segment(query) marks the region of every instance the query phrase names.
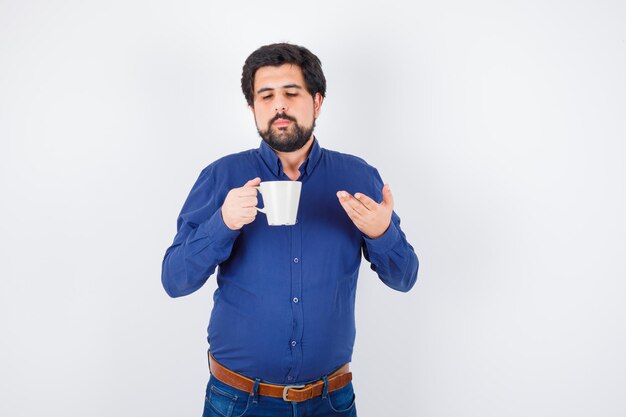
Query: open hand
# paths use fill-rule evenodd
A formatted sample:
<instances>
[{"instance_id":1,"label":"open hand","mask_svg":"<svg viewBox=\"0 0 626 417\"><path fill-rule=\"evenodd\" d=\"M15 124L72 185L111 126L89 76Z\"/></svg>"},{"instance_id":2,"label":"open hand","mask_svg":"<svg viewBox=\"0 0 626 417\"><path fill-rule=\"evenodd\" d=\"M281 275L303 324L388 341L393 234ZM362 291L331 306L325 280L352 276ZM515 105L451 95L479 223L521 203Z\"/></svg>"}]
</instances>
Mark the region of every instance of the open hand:
<instances>
[{"instance_id":1,"label":"open hand","mask_svg":"<svg viewBox=\"0 0 626 417\"><path fill-rule=\"evenodd\" d=\"M337 195L342 206L350 218L359 230L365 234L369 239L376 239L383 235L389 227L393 210L393 197L389 185L385 184L382 189L383 201L379 204L369 197L361 193L357 193L353 196L345 191L338 191Z\"/></svg>"}]
</instances>

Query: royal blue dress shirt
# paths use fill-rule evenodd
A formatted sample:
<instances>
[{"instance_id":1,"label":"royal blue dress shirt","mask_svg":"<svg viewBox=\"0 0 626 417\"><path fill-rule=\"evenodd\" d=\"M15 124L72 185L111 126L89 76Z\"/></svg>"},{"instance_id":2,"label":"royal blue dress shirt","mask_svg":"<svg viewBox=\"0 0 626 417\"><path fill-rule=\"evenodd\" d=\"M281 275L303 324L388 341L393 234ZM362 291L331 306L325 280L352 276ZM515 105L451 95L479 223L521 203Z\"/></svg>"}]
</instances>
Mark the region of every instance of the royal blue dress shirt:
<instances>
[{"instance_id":1,"label":"royal blue dress shirt","mask_svg":"<svg viewBox=\"0 0 626 417\"><path fill-rule=\"evenodd\" d=\"M171 297L183 296L198 290L217 269L217 288L213 296L214 303L208 329L208 340L211 352L217 361L228 368L251 378L279 384L293 384L311 381L329 373L351 360L355 336L355 294L362 253L382 281L393 289L406 292L415 284L419 260L400 227L400 219L394 211L391 224L384 235L374 240L368 238L355 226L342 207L336 195L338 190L366 194L378 202L382 201L383 182L377 170L358 157L321 148L315 138L308 158L299 168L302 185L297 221L294 226L269 226L264 214L259 213L254 221L237 231L230 230L223 221L220 209L229 190L240 187L253 178L260 177L262 181L289 180L275 152L263 140L259 148L223 157L203 169L184 204L177 221L177 231L173 243L166 251L162 266L162 285ZM259 193L259 208L263 198Z\"/></svg>"}]
</instances>

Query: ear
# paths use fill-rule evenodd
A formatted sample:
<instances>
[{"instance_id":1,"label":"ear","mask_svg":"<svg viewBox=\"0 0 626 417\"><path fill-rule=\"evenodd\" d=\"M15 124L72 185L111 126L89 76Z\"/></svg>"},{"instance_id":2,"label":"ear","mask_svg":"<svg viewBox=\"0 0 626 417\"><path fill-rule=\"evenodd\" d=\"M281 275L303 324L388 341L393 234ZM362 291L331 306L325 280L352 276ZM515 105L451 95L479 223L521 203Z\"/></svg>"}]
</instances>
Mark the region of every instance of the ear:
<instances>
[{"instance_id":1,"label":"ear","mask_svg":"<svg viewBox=\"0 0 626 417\"><path fill-rule=\"evenodd\" d=\"M314 101L314 116L317 120L317 118L320 114L323 101L323 99L322 95L318 92L313 99Z\"/></svg>"}]
</instances>

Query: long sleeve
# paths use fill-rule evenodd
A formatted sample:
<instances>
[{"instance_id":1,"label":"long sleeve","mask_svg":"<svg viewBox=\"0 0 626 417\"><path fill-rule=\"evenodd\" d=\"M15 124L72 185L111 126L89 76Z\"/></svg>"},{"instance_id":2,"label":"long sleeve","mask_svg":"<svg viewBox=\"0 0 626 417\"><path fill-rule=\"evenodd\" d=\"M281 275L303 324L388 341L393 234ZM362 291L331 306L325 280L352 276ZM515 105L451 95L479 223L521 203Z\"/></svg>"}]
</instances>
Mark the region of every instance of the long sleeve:
<instances>
[{"instance_id":1,"label":"long sleeve","mask_svg":"<svg viewBox=\"0 0 626 417\"><path fill-rule=\"evenodd\" d=\"M389 287L399 291L406 292L410 290L416 282L419 262L413 248L408 242L405 235L400 228L400 218L393 211L391 223L385 234L377 239L370 239L364 236L364 243L362 246L364 256L371 264L371 269L376 272L381 280Z\"/></svg>"},{"instance_id":2,"label":"long sleeve","mask_svg":"<svg viewBox=\"0 0 626 417\"><path fill-rule=\"evenodd\" d=\"M362 248L365 259L371 263L371 269L376 272L381 280L389 287L399 291L408 292L416 283L419 264L417 256L413 248L409 243L400 227L400 217L393 211L391 222L385 233L377 239L373 239L363 236ZM378 170L374 169L372 177L373 194L376 201L382 201L382 188L384 184Z\"/></svg>"},{"instance_id":3,"label":"long sleeve","mask_svg":"<svg viewBox=\"0 0 626 417\"><path fill-rule=\"evenodd\" d=\"M200 175L193 187L182 209L177 221L177 231L173 243L166 251L162 265L162 283L165 290L170 297L180 297L191 293L199 289L213 273L218 265L229 257L234 243L239 233L228 228L223 221L221 214L221 205L228 190L216 190L212 167L208 166Z\"/></svg>"}]
</instances>

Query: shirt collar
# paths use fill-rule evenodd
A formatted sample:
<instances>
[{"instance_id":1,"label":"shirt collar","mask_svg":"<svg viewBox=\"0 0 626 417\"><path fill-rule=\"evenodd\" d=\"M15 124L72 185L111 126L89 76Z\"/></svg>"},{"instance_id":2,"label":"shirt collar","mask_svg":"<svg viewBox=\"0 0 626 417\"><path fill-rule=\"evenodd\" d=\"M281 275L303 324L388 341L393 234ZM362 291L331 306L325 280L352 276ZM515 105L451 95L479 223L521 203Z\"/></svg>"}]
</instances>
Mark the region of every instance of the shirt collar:
<instances>
[{"instance_id":1,"label":"shirt collar","mask_svg":"<svg viewBox=\"0 0 626 417\"><path fill-rule=\"evenodd\" d=\"M262 139L259 149L259 153L264 162L274 175L279 177L282 171L282 163L273 149ZM301 177L305 174L310 176L320 160L322 152L316 137L314 137L314 141L308 156L304 162L300 167Z\"/></svg>"}]
</instances>

